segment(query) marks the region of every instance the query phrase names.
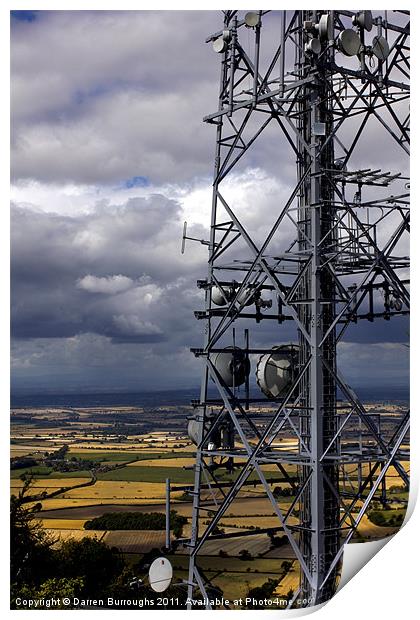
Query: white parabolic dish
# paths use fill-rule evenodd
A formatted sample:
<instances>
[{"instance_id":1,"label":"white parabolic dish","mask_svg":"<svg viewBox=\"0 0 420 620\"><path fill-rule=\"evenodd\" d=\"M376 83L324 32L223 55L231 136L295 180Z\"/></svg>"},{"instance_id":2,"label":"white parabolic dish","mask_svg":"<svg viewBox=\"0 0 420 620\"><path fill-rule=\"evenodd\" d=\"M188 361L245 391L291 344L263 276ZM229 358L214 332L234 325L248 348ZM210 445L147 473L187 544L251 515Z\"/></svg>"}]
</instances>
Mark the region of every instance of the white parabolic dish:
<instances>
[{"instance_id":1,"label":"white parabolic dish","mask_svg":"<svg viewBox=\"0 0 420 620\"><path fill-rule=\"evenodd\" d=\"M149 572L149 582L152 589L156 592L162 592L166 590L169 586L171 582L173 574L172 566L168 559L160 557L153 561L150 567Z\"/></svg>"}]
</instances>

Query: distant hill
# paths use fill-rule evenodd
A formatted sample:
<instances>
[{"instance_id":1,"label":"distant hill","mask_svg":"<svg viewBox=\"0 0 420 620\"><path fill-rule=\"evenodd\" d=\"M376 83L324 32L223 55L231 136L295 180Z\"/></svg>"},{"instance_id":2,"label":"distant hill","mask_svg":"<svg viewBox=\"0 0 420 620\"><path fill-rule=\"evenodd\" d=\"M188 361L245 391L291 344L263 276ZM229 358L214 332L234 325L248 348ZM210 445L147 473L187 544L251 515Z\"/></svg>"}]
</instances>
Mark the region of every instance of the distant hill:
<instances>
[{"instance_id":1,"label":"distant hill","mask_svg":"<svg viewBox=\"0 0 420 620\"><path fill-rule=\"evenodd\" d=\"M196 389L146 392L108 393L74 393L68 394L11 392L11 408L17 408L32 407L36 408L49 407L101 407L124 406L153 407L169 405L189 405L191 400L199 397L199 385ZM405 386L388 386L352 387L363 401L385 402L390 401L409 401L409 388ZM209 396L215 396L216 392L211 391ZM257 392L251 396L261 396Z\"/></svg>"}]
</instances>

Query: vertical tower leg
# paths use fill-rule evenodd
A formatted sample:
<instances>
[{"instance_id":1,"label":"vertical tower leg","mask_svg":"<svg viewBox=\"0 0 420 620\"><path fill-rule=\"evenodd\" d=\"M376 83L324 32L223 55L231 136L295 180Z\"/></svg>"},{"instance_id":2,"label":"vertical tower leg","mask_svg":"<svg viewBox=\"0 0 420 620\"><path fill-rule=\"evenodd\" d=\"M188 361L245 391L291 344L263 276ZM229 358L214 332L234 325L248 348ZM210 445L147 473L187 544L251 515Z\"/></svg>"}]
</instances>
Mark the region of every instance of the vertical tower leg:
<instances>
[{"instance_id":1,"label":"vertical tower leg","mask_svg":"<svg viewBox=\"0 0 420 620\"><path fill-rule=\"evenodd\" d=\"M324 171L333 169L334 157L332 141L328 141L332 125L332 113L326 84L327 80L326 67L322 67L323 61L319 61L313 81L305 88L300 107L301 115L301 132L304 142L300 141L300 175L310 168L300 195L299 216L300 235L299 246L305 257L310 256L310 261L300 288L301 298L300 317L310 339L300 333L301 366L310 358L310 364L301 390L302 408L301 431L310 454L307 465L301 466L301 485L310 477L300 505L302 526L301 547L312 577L312 582L303 572L301 582L301 596L315 605L328 599L335 590L336 570L325 580L326 573L338 550L339 536L338 461L327 462L323 455L336 433L336 392L335 381L323 361L332 369L336 366L335 330L325 336L335 317L334 283L330 271L323 266L325 252L334 250L334 227L333 194ZM301 69L308 66L309 61L304 52L303 34L301 34ZM308 11L305 19L316 17ZM300 451L305 452L303 445Z\"/></svg>"}]
</instances>

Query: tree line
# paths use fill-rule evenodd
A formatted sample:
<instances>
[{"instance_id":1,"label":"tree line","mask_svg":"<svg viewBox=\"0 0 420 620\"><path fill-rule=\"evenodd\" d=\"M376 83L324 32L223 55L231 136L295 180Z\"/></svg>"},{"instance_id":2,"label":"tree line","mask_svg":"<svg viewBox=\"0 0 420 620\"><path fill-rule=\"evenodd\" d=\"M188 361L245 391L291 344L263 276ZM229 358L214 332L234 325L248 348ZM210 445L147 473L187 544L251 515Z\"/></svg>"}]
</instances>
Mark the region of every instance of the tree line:
<instances>
[{"instance_id":1,"label":"tree line","mask_svg":"<svg viewBox=\"0 0 420 620\"><path fill-rule=\"evenodd\" d=\"M164 530L166 527L166 515L163 513L152 512L148 513L130 512L121 512L119 513L107 513L88 521L84 524L84 528L88 530ZM170 512L170 528L176 537L182 536L182 528L188 521L186 517L180 515L174 510Z\"/></svg>"}]
</instances>

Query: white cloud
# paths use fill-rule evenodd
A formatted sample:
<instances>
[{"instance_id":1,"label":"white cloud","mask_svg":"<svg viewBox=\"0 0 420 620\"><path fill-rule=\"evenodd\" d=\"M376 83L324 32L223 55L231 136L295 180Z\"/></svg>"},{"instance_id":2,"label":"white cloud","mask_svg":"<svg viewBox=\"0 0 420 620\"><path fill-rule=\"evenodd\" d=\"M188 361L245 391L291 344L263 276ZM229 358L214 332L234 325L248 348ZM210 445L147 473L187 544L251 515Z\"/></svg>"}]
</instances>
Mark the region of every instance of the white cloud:
<instances>
[{"instance_id":1,"label":"white cloud","mask_svg":"<svg viewBox=\"0 0 420 620\"><path fill-rule=\"evenodd\" d=\"M132 279L121 274L117 275L103 277L99 277L89 274L78 280L76 286L81 289L91 293L100 293L112 295L125 291L132 287L134 283Z\"/></svg>"}]
</instances>

